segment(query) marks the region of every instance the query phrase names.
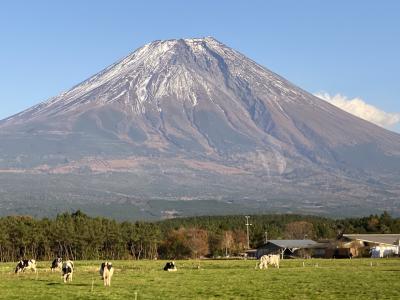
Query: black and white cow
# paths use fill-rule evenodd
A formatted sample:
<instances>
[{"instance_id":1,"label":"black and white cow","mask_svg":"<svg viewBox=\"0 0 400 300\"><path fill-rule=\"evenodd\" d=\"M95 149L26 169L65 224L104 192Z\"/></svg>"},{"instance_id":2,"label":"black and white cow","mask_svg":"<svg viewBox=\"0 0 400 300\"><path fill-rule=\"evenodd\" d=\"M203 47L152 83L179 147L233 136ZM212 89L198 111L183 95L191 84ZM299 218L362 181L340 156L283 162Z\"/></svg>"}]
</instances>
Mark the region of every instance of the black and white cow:
<instances>
[{"instance_id":1,"label":"black and white cow","mask_svg":"<svg viewBox=\"0 0 400 300\"><path fill-rule=\"evenodd\" d=\"M111 262L103 262L100 267L100 274L104 282L104 286L111 286L111 279L113 275L114 271L114 269Z\"/></svg>"},{"instance_id":2,"label":"black and white cow","mask_svg":"<svg viewBox=\"0 0 400 300\"><path fill-rule=\"evenodd\" d=\"M62 272L63 282L65 283L68 281L72 282L72 277L74 269L74 265L72 261L68 260L62 264Z\"/></svg>"},{"instance_id":3,"label":"black and white cow","mask_svg":"<svg viewBox=\"0 0 400 300\"><path fill-rule=\"evenodd\" d=\"M171 262L167 262L165 266L164 267L164 271L168 271L170 272L177 271L177 269L175 265L175 262L173 261Z\"/></svg>"},{"instance_id":4,"label":"black and white cow","mask_svg":"<svg viewBox=\"0 0 400 300\"><path fill-rule=\"evenodd\" d=\"M35 272L37 271L36 266L36 262L34 259L31 259L27 260L20 260L17 265L15 271L15 273L25 272L25 270L29 270L29 269Z\"/></svg>"},{"instance_id":5,"label":"black and white cow","mask_svg":"<svg viewBox=\"0 0 400 300\"><path fill-rule=\"evenodd\" d=\"M51 266L51 270L52 272L57 269L61 269L62 267L62 258L58 257L54 259Z\"/></svg>"}]
</instances>

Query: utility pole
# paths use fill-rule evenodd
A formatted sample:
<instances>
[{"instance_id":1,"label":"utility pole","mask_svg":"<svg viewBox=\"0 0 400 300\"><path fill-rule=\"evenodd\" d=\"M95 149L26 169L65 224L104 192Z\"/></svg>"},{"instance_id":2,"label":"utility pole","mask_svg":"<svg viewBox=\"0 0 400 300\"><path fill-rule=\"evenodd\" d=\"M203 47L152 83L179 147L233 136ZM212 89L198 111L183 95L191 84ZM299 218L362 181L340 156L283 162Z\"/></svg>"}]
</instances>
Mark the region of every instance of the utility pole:
<instances>
[{"instance_id":1,"label":"utility pole","mask_svg":"<svg viewBox=\"0 0 400 300\"><path fill-rule=\"evenodd\" d=\"M246 220L246 225L245 223L247 230L247 249L250 249L250 245L249 232L249 226L253 225L249 223L249 220L250 216L245 216Z\"/></svg>"},{"instance_id":2,"label":"utility pole","mask_svg":"<svg viewBox=\"0 0 400 300\"><path fill-rule=\"evenodd\" d=\"M269 232L265 231L265 245L268 241L268 233Z\"/></svg>"}]
</instances>

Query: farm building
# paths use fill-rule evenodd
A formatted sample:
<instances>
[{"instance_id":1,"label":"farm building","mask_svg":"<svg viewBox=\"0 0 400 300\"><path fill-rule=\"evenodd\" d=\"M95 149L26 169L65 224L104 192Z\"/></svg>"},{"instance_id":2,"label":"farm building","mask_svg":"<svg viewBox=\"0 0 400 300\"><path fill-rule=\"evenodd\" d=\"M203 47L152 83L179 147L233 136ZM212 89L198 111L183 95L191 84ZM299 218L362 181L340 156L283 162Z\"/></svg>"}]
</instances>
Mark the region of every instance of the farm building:
<instances>
[{"instance_id":1,"label":"farm building","mask_svg":"<svg viewBox=\"0 0 400 300\"><path fill-rule=\"evenodd\" d=\"M245 251L242 256L246 258L254 258L252 259L256 258L257 249L249 249Z\"/></svg>"},{"instance_id":2,"label":"farm building","mask_svg":"<svg viewBox=\"0 0 400 300\"><path fill-rule=\"evenodd\" d=\"M343 243L341 241L330 244L330 246L326 248L325 255L322 257L327 258L351 258L355 257L362 256L363 250L362 252L363 249L353 242Z\"/></svg>"},{"instance_id":3,"label":"farm building","mask_svg":"<svg viewBox=\"0 0 400 300\"><path fill-rule=\"evenodd\" d=\"M344 234L341 239L344 246L348 245L359 250L358 252L370 255L375 258L386 257L395 255L399 255L400 241L400 234Z\"/></svg>"},{"instance_id":4,"label":"farm building","mask_svg":"<svg viewBox=\"0 0 400 300\"><path fill-rule=\"evenodd\" d=\"M318 243L312 240L305 239L303 240L269 240L268 242L257 248L256 257L259 258L264 255L269 254L279 254L282 258L301 257L305 258L313 256L316 253L322 252L327 246L327 244Z\"/></svg>"},{"instance_id":5,"label":"farm building","mask_svg":"<svg viewBox=\"0 0 400 300\"><path fill-rule=\"evenodd\" d=\"M270 240L258 248L256 252L256 257L259 258L263 255L268 254L278 254L285 258L297 257L306 258L310 257L329 258L339 258L368 257L372 257L376 258L392 256L400 254L400 234L344 234L337 240L330 240L318 242L311 240Z\"/></svg>"}]
</instances>

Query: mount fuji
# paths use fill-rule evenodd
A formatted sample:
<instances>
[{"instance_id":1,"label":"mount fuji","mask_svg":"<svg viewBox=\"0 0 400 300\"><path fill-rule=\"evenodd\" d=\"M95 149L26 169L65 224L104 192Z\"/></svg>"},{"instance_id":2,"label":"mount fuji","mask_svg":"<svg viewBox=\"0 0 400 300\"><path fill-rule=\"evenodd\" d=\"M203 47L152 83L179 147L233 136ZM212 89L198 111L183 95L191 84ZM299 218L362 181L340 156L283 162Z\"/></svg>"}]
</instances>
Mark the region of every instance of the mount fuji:
<instances>
[{"instance_id":1,"label":"mount fuji","mask_svg":"<svg viewBox=\"0 0 400 300\"><path fill-rule=\"evenodd\" d=\"M189 215L270 212L301 213L345 216L386 211L400 215L400 135L353 116L301 89L285 79L211 37L202 38L155 41L140 48L116 63L63 93L0 122L0 210L3 215L14 214L53 215L63 210L81 208L92 214L110 215L119 219L150 218L155 219Z\"/></svg>"}]
</instances>

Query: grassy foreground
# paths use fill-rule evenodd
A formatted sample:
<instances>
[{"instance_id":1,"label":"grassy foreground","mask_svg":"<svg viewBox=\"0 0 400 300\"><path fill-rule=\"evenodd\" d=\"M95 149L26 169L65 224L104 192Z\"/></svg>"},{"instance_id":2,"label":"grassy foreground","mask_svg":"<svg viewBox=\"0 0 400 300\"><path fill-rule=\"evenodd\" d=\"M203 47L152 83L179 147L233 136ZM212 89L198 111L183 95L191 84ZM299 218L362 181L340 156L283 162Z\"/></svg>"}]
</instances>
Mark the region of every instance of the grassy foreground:
<instances>
[{"instance_id":1,"label":"grassy foreground","mask_svg":"<svg viewBox=\"0 0 400 300\"><path fill-rule=\"evenodd\" d=\"M178 272L172 273L162 271L165 261L114 261L115 271L110 288L104 288L98 273L99 261L81 261L75 262L76 267L72 283L63 284L59 272L50 273L50 262L39 262L38 274L29 271L24 274L17 275L13 273L16 263L0 263L0 299L136 299L186 299L351 299L400 299L400 259L380 259L324 260L304 260L305 268L302 260L283 260L280 269L254 270L255 260L215 261L198 261L190 260L176 261Z\"/></svg>"}]
</instances>

